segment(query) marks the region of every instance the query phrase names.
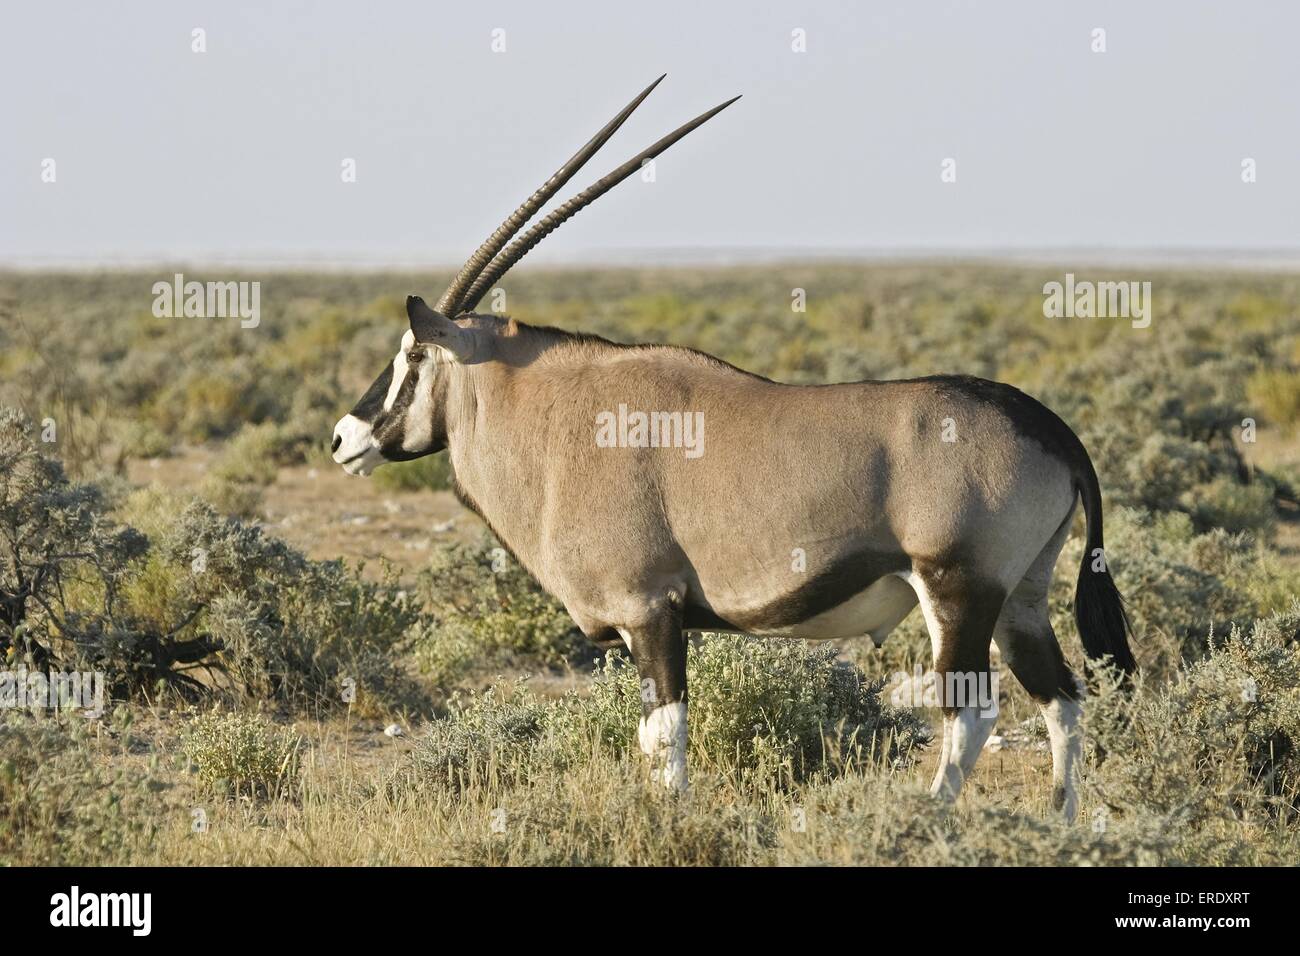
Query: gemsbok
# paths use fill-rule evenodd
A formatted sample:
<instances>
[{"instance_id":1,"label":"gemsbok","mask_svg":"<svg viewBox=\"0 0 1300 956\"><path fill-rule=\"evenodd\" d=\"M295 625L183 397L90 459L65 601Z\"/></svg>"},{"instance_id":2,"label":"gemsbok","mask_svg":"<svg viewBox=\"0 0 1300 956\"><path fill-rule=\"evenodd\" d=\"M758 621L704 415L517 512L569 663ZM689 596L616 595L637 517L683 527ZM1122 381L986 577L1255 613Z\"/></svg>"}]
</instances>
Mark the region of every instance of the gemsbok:
<instances>
[{"instance_id":1,"label":"gemsbok","mask_svg":"<svg viewBox=\"0 0 1300 956\"><path fill-rule=\"evenodd\" d=\"M521 205L476 251L432 309L418 296L407 297L408 326L395 357L333 431L333 459L351 474L449 449L457 495L565 608L595 645L627 647L641 678L644 704L637 737L659 780L678 789L687 784L687 631L703 629L833 640L869 635L878 645L919 603L927 625L944 715L942 750L932 792L955 800L997 717L954 691L971 679L988 680L991 642L1044 713L1051 744L1055 806L1073 818L1083 689L1066 662L1049 619L1046 593L1079 498L1086 518L1086 548L1077 583L1074 613L1086 655L1132 672L1127 617L1104 559L1101 493L1096 473L1082 442L1054 412L1012 386L960 375L813 386L779 384L692 349L662 345L626 345L472 311L478 302L542 237L736 100L708 111L659 141L514 236L618 129L663 77L640 94ZM678 441L685 419L696 425L694 455ZM623 441L599 440L617 416Z\"/></svg>"}]
</instances>

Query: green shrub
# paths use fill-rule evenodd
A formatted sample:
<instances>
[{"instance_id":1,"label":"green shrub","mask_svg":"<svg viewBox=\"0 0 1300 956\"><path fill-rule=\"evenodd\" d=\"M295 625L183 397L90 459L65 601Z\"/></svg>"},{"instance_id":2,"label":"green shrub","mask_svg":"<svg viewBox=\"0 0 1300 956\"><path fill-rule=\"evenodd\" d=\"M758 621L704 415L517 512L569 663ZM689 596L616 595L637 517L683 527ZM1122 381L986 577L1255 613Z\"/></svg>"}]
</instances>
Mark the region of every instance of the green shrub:
<instances>
[{"instance_id":1,"label":"green shrub","mask_svg":"<svg viewBox=\"0 0 1300 956\"><path fill-rule=\"evenodd\" d=\"M244 426L225 446L220 456L207 472L199 493L221 512L239 517L253 517L260 511L263 489L273 483L282 468L302 462L313 444L319 444L320 436L326 433L322 424L320 434L313 435L301 429L271 422Z\"/></svg>"},{"instance_id":2,"label":"green shrub","mask_svg":"<svg viewBox=\"0 0 1300 956\"><path fill-rule=\"evenodd\" d=\"M801 793L806 832L791 832L788 825L774 829L780 837L777 860L785 865L990 866L1152 866L1178 862L1180 835L1163 829L1149 818L1111 821L1104 827L1090 825L1093 821L1066 824L1049 811L1043 816L975 803L967 798L955 807L938 802L918 783L856 773Z\"/></svg>"},{"instance_id":3,"label":"green shrub","mask_svg":"<svg viewBox=\"0 0 1300 956\"><path fill-rule=\"evenodd\" d=\"M0 543L0 652L41 670L60 663L80 663L84 641L121 629L114 613L114 597L147 549L146 539L133 529L116 526L108 514L105 498L96 486L69 482L59 461L43 454L35 442L32 423L13 409L0 409ZM91 597L81 606L68 607L66 597L80 589Z\"/></svg>"},{"instance_id":4,"label":"green shrub","mask_svg":"<svg viewBox=\"0 0 1300 956\"><path fill-rule=\"evenodd\" d=\"M1166 510L1192 487L1208 480L1213 472L1209 450L1202 444L1193 442L1176 435L1152 434L1147 437L1128 460L1125 477L1120 487L1131 489L1137 504L1152 510Z\"/></svg>"},{"instance_id":5,"label":"green shrub","mask_svg":"<svg viewBox=\"0 0 1300 956\"><path fill-rule=\"evenodd\" d=\"M1293 431L1300 422L1300 371L1278 368L1269 368L1256 371L1246 383L1247 397L1252 407L1259 410L1260 417L1289 431Z\"/></svg>"},{"instance_id":6,"label":"green shrub","mask_svg":"<svg viewBox=\"0 0 1300 956\"><path fill-rule=\"evenodd\" d=\"M264 486L273 482L281 466L290 462L291 443L280 426L272 423L263 423L244 427L224 445L221 456L209 469L209 475L220 480Z\"/></svg>"},{"instance_id":7,"label":"green shrub","mask_svg":"<svg viewBox=\"0 0 1300 956\"><path fill-rule=\"evenodd\" d=\"M137 419L117 419L112 423L113 437L120 450L120 457L123 461L127 458L145 459L166 457L173 451L173 441L152 423Z\"/></svg>"},{"instance_id":8,"label":"green shrub","mask_svg":"<svg viewBox=\"0 0 1300 956\"><path fill-rule=\"evenodd\" d=\"M219 372L191 370L176 380L174 385L161 394L155 406L155 420L164 431L176 433L187 440L202 441L232 434L249 418L248 391L252 384L247 376L241 381L228 373L233 370L228 367Z\"/></svg>"},{"instance_id":9,"label":"green shrub","mask_svg":"<svg viewBox=\"0 0 1300 956\"><path fill-rule=\"evenodd\" d=\"M452 544L435 552L423 586L430 617L413 632L412 642L416 659L423 671L440 687L451 688L473 675L490 675L508 667L542 669L561 667L594 657L594 651L559 602L547 595L530 575L493 540L486 537L476 545Z\"/></svg>"},{"instance_id":10,"label":"green shrub","mask_svg":"<svg viewBox=\"0 0 1300 956\"><path fill-rule=\"evenodd\" d=\"M873 763L906 763L930 737L929 725L913 712L886 705L880 699L881 683L868 681L855 667L839 660L833 647L786 640L750 639L734 635L705 635L688 651L690 757L697 765L742 775L759 766L790 781L802 780L825 769ZM620 748L631 745L632 731L641 715L640 686L636 671L619 656L610 655L597 673L590 697L581 710L607 743Z\"/></svg>"},{"instance_id":11,"label":"green shrub","mask_svg":"<svg viewBox=\"0 0 1300 956\"><path fill-rule=\"evenodd\" d=\"M453 478L449 455L445 451L409 461L388 463L377 469L371 477L382 488L393 491L446 490L452 488Z\"/></svg>"},{"instance_id":12,"label":"green shrub","mask_svg":"<svg viewBox=\"0 0 1300 956\"><path fill-rule=\"evenodd\" d=\"M1189 666L1178 681L1131 696L1108 688L1090 704L1087 718L1090 736L1105 749L1105 757L1089 782L1098 799L1118 814L1146 814L1164 820L1168 827L1222 840L1221 853L1245 852L1239 845L1245 827L1270 827L1272 820L1294 821L1300 802L1300 603L1294 603L1288 612L1257 621L1249 628L1234 627L1226 640L1214 642L1208 657Z\"/></svg>"},{"instance_id":13,"label":"green shrub","mask_svg":"<svg viewBox=\"0 0 1300 956\"><path fill-rule=\"evenodd\" d=\"M168 808L165 785L154 764L109 763L87 721L78 716L69 721L0 710L0 865L94 865L127 863L150 842Z\"/></svg>"},{"instance_id":14,"label":"green shrub","mask_svg":"<svg viewBox=\"0 0 1300 956\"><path fill-rule=\"evenodd\" d=\"M1262 481L1247 485L1222 475L1210 482L1185 491L1179 496L1178 501L1202 530L1221 528L1229 532L1270 532L1277 518L1273 487Z\"/></svg>"},{"instance_id":15,"label":"green shrub","mask_svg":"<svg viewBox=\"0 0 1300 956\"><path fill-rule=\"evenodd\" d=\"M1040 394L1047 404L1074 425L1095 463L1110 507L1117 504L1157 511L1185 511L1194 515L1202 528L1214 527L1219 519L1228 522L1230 530L1264 530L1272 521L1274 508L1260 487L1245 482L1246 469L1232 437L1244 418L1253 414L1243 386L1262 362L1247 348L1228 349L1225 344L1207 345L1188 324L1179 324L1163 335L1158 345L1134 351L1129 343L1117 342L1063 369ZM1168 375L1169 368L1179 368L1178 376Z\"/></svg>"},{"instance_id":16,"label":"green shrub","mask_svg":"<svg viewBox=\"0 0 1300 956\"><path fill-rule=\"evenodd\" d=\"M302 742L298 735L280 729L260 715L237 713L210 713L196 716L185 729L183 737L184 753L196 766L200 781L215 792L228 795L268 796L273 797L285 796L293 791L299 774Z\"/></svg>"},{"instance_id":17,"label":"green shrub","mask_svg":"<svg viewBox=\"0 0 1300 956\"><path fill-rule=\"evenodd\" d=\"M357 692L355 704L364 716L381 716L396 708L419 707L423 698L399 665L395 654L407 631L421 619L420 611L398 585L391 569L379 583L367 582L337 562L313 562L281 541L263 536L258 528L219 516L197 501L185 507L157 541L154 558L162 586L155 582L151 594L163 590L164 616L175 616L181 608L194 616L191 626L203 633L217 654L210 661L237 694L264 700L276 700L297 707L338 707L343 701L343 691L351 685Z\"/></svg>"},{"instance_id":18,"label":"green shrub","mask_svg":"<svg viewBox=\"0 0 1300 956\"><path fill-rule=\"evenodd\" d=\"M164 686L193 700L214 693L276 700L294 706L338 706L346 684L355 688L361 713L377 717L395 708L422 707L424 698L397 662L396 647L422 614L397 585L391 571L378 583L366 582L336 562L314 562L253 526L216 514L209 506L154 491L140 492L124 501L121 510L148 533L114 522L97 487L69 483L57 461L39 453L26 420L9 410L0 413L0 535L11 544L0 548L0 653L36 668L105 672L113 696L149 696Z\"/></svg>"},{"instance_id":19,"label":"green shrub","mask_svg":"<svg viewBox=\"0 0 1300 956\"><path fill-rule=\"evenodd\" d=\"M1235 624L1248 626L1254 618L1282 609L1300 578L1294 569L1279 567L1265 548L1249 534L1232 534L1221 529L1198 533L1190 516L1181 512L1153 512L1128 508L1111 508L1106 515L1106 548L1108 560L1136 628L1131 642L1140 664L1152 679L1174 678L1183 663L1205 655L1211 630L1225 631ZM1083 542L1077 534L1064 547L1051 593L1054 620L1059 634L1073 633L1070 610Z\"/></svg>"},{"instance_id":20,"label":"green shrub","mask_svg":"<svg viewBox=\"0 0 1300 956\"><path fill-rule=\"evenodd\" d=\"M725 634L704 637L687 657L690 694L690 757L696 769L744 778L753 775L794 783L824 773L842 773L859 766L906 766L931 736L927 725L913 713L888 706L879 699L879 685L867 682L855 668L836 660L832 647L812 649L796 641L750 641ZM634 667L612 655L598 671L588 697L571 692L561 700L542 701L523 687L497 687L455 702L448 716L432 723L416 748L414 761L422 781L457 787L485 778L514 783L526 781L544 768L552 771L588 762L598 753L621 755L631 750L641 712L640 687Z\"/></svg>"},{"instance_id":21,"label":"green shrub","mask_svg":"<svg viewBox=\"0 0 1300 956\"><path fill-rule=\"evenodd\" d=\"M430 723L412 753L412 766L419 780L459 790L483 778L515 784L523 782L538 765L537 752L540 742L557 705L537 698L521 686L496 685L466 698L453 698L448 715Z\"/></svg>"},{"instance_id":22,"label":"green shrub","mask_svg":"<svg viewBox=\"0 0 1300 956\"><path fill-rule=\"evenodd\" d=\"M257 485L217 478L210 475L203 480L198 490L198 494L218 511L229 516L247 519L254 519L261 513L264 497L263 488Z\"/></svg>"}]
</instances>

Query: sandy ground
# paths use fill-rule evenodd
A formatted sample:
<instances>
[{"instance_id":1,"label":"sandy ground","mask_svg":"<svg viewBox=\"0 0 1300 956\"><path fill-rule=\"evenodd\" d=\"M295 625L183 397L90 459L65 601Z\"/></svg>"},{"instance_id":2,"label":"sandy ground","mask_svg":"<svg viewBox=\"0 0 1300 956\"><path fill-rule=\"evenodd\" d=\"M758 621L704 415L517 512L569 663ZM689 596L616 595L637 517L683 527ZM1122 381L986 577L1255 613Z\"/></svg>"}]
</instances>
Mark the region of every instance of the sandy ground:
<instances>
[{"instance_id":1,"label":"sandy ground","mask_svg":"<svg viewBox=\"0 0 1300 956\"><path fill-rule=\"evenodd\" d=\"M385 559L405 572L423 569L436 542L474 541L486 530L479 518L459 504L454 495L444 491L393 491L369 479L346 475L340 468L300 465L281 469L273 483L264 490L262 527L317 560L342 558L351 563L364 561L372 574ZM188 447L169 457L129 463L127 479L138 485L158 484L174 490L196 490L217 455L212 449Z\"/></svg>"}]
</instances>

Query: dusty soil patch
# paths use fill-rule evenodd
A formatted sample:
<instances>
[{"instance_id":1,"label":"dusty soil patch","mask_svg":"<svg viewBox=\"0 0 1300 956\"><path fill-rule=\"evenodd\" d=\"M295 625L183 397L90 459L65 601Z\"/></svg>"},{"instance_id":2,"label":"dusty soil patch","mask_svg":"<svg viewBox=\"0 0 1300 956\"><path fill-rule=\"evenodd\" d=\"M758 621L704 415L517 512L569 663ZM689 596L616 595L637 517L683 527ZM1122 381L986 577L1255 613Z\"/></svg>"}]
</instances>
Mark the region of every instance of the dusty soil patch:
<instances>
[{"instance_id":1,"label":"dusty soil patch","mask_svg":"<svg viewBox=\"0 0 1300 956\"><path fill-rule=\"evenodd\" d=\"M476 540L486 528L477 516L460 505L453 494L443 491L393 491L366 479L349 476L337 467L299 466L282 468L264 494L261 523L266 530L317 560L342 558L350 564L365 561L367 577L376 575L385 559L403 571L416 571L426 566L431 548L440 542ZM189 446L166 458L130 462L127 471L128 481L143 486L157 484L172 490L196 492L218 454L212 449Z\"/></svg>"}]
</instances>

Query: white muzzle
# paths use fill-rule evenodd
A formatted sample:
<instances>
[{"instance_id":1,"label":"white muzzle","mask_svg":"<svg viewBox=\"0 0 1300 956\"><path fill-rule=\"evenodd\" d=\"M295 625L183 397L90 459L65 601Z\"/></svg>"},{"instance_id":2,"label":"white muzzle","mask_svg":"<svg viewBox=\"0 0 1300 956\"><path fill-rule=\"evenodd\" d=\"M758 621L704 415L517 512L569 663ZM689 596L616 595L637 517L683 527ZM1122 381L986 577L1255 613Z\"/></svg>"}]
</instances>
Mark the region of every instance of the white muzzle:
<instances>
[{"instance_id":1,"label":"white muzzle","mask_svg":"<svg viewBox=\"0 0 1300 956\"><path fill-rule=\"evenodd\" d=\"M332 447L332 457L348 474L362 476L368 475L385 460L375 442L371 425L350 414L345 416L335 425Z\"/></svg>"}]
</instances>

